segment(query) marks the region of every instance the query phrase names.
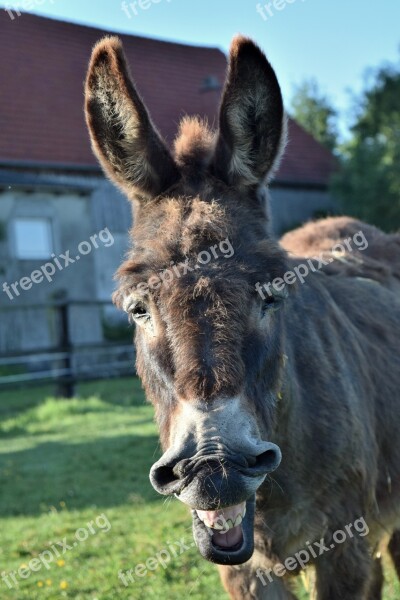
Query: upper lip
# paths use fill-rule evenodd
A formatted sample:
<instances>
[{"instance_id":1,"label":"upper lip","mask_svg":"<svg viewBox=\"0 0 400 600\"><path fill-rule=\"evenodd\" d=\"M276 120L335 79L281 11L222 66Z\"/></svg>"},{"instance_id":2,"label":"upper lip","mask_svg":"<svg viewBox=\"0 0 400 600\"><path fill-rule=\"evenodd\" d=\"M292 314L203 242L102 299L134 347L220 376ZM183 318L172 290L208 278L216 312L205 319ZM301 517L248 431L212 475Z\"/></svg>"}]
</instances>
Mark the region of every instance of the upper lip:
<instances>
[{"instance_id":1,"label":"upper lip","mask_svg":"<svg viewBox=\"0 0 400 600\"><path fill-rule=\"evenodd\" d=\"M173 473L180 476L180 490L174 490L179 493L195 478L200 470L208 466L213 461L221 466L221 470L224 467L228 469L232 468L245 477L254 478L263 477L267 474L262 467L258 470L246 460L240 457L229 458L210 455L199 457L195 457L179 463L179 474L174 466Z\"/></svg>"}]
</instances>

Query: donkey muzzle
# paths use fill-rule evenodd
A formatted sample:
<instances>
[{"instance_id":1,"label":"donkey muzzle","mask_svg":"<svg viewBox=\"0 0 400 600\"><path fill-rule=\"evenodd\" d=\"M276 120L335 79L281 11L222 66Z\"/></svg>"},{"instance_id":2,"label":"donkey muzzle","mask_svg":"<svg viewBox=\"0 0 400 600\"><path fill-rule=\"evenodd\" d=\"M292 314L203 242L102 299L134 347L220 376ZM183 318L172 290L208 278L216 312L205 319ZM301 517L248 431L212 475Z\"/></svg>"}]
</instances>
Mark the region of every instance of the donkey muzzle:
<instances>
[{"instance_id":1,"label":"donkey muzzle","mask_svg":"<svg viewBox=\"0 0 400 600\"><path fill-rule=\"evenodd\" d=\"M278 446L266 441L263 445L263 450L258 456L227 455L220 453L181 459L164 456L150 469L150 480L155 490L164 495L175 495L186 504L196 509L205 510L235 505L247 500L259 487L267 475L279 466L281 459L281 453Z\"/></svg>"}]
</instances>

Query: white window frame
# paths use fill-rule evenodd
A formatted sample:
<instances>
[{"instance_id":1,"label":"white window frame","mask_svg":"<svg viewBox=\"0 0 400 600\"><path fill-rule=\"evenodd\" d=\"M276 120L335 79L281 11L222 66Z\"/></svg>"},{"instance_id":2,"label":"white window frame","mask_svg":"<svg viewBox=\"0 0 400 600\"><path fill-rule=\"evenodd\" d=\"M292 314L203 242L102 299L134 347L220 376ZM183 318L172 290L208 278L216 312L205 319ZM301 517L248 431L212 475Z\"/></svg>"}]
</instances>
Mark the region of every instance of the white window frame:
<instances>
[{"instance_id":1,"label":"white window frame","mask_svg":"<svg viewBox=\"0 0 400 600\"><path fill-rule=\"evenodd\" d=\"M54 253L54 242L52 222L48 217L31 216L24 216L15 216L13 220L14 255L17 260L45 260L50 258L52 253ZM30 252L26 247L24 248L20 238L21 232L18 231L18 224L25 221L25 224L36 222L44 226L43 233L45 236L42 247L37 248Z\"/></svg>"}]
</instances>

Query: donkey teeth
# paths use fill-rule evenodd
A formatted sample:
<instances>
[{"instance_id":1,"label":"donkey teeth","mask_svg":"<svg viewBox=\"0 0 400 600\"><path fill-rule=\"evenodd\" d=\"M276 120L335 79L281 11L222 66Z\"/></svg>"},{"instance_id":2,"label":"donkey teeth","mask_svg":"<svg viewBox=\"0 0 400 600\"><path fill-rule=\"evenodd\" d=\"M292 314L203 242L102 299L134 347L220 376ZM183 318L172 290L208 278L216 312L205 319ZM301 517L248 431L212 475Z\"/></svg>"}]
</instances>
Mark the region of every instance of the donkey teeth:
<instances>
[{"instance_id":1,"label":"donkey teeth","mask_svg":"<svg viewBox=\"0 0 400 600\"><path fill-rule=\"evenodd\" d=\"M219 521L211 522L204 521L204 522L206 526L215 530L222 531L220 532L224 533L235 526L234 525L231 519L225 519L227 520L223 520L223 522Z\"/></svg>"},{"instance_id":2,"label":"donkey teeth","mask_svg":"<svg viewBox=\"0 0 400 600\"><path fill-rule=\"evenodd\" d=\"M237 515L234 522L231 518L228 519L220 518L215 521L209 521L206 516L205 518L200 517L200 518L208 528L212 528L212 529L220 531L227 531L241 524L245 516L246 510L241 514Z\"/></svg>"},{"instance_id":3,"label":"donkey teeth","mask_svg":"<svg viewBox=\"0 0 400 600\"><path fill-rule=\"evenodd\" d=\"M219 519L215 521L211 521L206 518L201 518L200 516L200 518L207 527L210 528L217 530L223 530L227 528L227 521Z\"/></svg>"},{"instance_id":4,"label":"donkey teeth","mask_svg":"<svg viewBox=\"0 0 400 600\"><path fill-rule=\"evenodd\" d=\"M241 524L243 520L244 516L244 515L239 514L236 518L234 526L236 527L237 526Z\"/></svg>"},{"instance_id":5,"label":"donkey teeth","mask_svg":"<svg viewBox=\"0 0 400 600\"><path fill-rule=\"evenodd\" d=\"M226 529L227 525L227 523L222 523L217 521L215 522L208 522L208 524L206 523L207 526L213 529L218 530L222 530Z\"/></svg>"}]
</instances>

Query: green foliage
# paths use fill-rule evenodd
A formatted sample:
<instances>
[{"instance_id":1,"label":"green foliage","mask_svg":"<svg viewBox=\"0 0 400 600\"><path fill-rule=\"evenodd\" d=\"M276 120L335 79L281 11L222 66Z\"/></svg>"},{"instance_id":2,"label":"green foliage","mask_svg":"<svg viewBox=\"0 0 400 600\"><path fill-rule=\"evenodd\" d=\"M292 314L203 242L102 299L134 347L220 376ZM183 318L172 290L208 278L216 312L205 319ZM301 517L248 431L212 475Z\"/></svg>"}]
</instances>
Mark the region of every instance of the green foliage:
<instances>
[{"instance_id":1,"label":"green foliage","mask_svg":"<svg viewBox=\"0 0 400 600\"><path fill-rule=\"evenodd\" d=\"M316 81L312 79L302 82L296 89L291 102L291 112L295 120L308 132L323 145L332 151L336 148L338 135L337 128L337 113L326 96L322 94Z\"/></svg>"},{"instance_id":2,"label":"green foliage","mask_svg":"<svg viewBox=\"0 0 400 600\"><path fill-rule=\"evenodd\" d=\"M400 64L380 68L374 75L372 81L358 100L354 124L351 130L352 135L350 140L340 148L341 160L341 171L333 178L332 191L341 202L344 211L376 225L387 231L400 229Z\"/></svg>"}]
</instances>

